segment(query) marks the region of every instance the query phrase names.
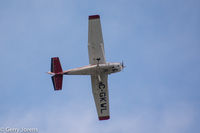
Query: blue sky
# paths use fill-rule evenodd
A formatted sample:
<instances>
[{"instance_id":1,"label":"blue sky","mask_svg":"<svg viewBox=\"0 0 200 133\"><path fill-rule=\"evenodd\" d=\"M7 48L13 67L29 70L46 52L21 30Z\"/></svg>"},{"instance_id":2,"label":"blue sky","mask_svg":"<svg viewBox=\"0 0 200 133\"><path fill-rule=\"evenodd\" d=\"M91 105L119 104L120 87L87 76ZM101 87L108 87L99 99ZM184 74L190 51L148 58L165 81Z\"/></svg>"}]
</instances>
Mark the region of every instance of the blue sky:
<instances>
[{"instance_id":1,"label":"blue sky","mask_svg":"<svg viewBox=\"0 0 200 133\"><path fill-rule=\"evenodd\" d=\"M53 133L57 132L78 133L168 133L198 133L200 129L199 125L200 121L200 40L200 2L196 0L118 0L115 1L107 0L96 1L92 0L79 1L81 0L5 0L0 2L0 68L1 72L0 89L0 128L11 127L15 127L19 128L26 127L38 128L40 133ZM50 76L45 73L50 70L50 58L59 55L63 69L67 69L87 65L89 61L87 48L88 30L88 15L100 14L107 62L120 62L123 60L127 67L120 73L114 74L109 77L110 109L111 119L107 121L98 121L96 110L92 95L90 80L90 76L64 76L63 90L59 92L54 92Z\"/></svg>"}]
</instances>

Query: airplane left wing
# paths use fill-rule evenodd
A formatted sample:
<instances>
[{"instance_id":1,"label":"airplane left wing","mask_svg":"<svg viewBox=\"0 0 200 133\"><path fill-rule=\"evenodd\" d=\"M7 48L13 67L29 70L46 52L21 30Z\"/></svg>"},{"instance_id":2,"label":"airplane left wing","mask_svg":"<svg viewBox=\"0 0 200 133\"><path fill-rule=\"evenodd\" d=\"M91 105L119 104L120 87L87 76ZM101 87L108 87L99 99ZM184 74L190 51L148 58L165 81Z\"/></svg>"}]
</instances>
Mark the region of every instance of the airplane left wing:
<instances>
[{"instance_id":1,"label":"airplane left wing","mask_svg":"<svg viewBox=\"0 0 200 133\"><path fill-rule=\"evenodd\" d=\"M89 20L88 35L88 47L89 59L89 63L92 64L97 64L99 60L99 64L105 64L106 62L104 49L104 45L101 26L100 20L100 16L98 15L92 15L94 16L89 16Z\"/></svg>"},{"instance_id":2,"label":"airplane left wing","mask_svg":"<svg viewBox=\"0 0 200 133\"><path fill-rule=\"evenodd\" d=\"M91 75L92 88L93 94L94 99L98 115L100 121L101 120L106 120L110 118L109 109L109 99L108 90L108 86L107 79L108 81L108 76L107 74L103 74L99 76L101 77L101 82L100 83L97 75Z\"/></svg>"}]
</instances>

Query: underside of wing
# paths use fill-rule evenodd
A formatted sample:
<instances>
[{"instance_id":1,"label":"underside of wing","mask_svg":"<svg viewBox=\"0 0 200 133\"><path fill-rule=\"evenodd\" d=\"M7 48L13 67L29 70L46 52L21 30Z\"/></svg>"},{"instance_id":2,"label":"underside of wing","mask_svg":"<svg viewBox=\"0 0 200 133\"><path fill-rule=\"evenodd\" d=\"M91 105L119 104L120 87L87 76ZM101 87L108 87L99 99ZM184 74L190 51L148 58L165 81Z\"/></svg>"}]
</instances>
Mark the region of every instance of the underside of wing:
<instances>
[{"instance_id":1,"label":"underside of wing","mask_svg":"<svg viewBox=\"0 0 200 133\"><path fill-rule=\"evenodd\" d=\"M101 64L107 63L106 62L105 58L104 45L101 26L100 20L100 16L98 15L92 15L94 16L89 16L89 21L88 38L88 47L89 59L89 63L92 64L97 64L99 62Z\"/></svg>"},{"instance_id":2,"label":"underside of wing","mask_svg":"<svg viewBox=\"0 0 200 133\"><path fill-rule=\"evenodd\" d=\"M105 75L100 75L101 81L100 83L97 75L91 75L92 88L93 94L94 99L98 115L100 121L101 120L106 120L110 118L109 109L109 100L108 85L107 81L108 79L108 75L107 75L103 74Z\"/></svg>"}]
</instances>

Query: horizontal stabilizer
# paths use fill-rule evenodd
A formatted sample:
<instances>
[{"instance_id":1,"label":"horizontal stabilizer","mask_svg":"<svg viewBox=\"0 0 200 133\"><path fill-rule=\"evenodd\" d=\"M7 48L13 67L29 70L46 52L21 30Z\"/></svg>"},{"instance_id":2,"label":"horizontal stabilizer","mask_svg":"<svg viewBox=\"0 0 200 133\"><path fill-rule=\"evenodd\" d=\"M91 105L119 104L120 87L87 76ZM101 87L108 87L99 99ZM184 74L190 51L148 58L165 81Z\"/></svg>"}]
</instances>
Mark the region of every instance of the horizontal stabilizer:
<instances>
[{"instance_id":1,"label":"horizontal stabilizer","mask_svg":"<svg viewBox=\"0 0 200 133\"><path fill-rule=\"evenodd\" d=\"M52 58L51 59L51 72L56 73L62 72L62 68L58 57L54 57Z\"/></svg>"},{"instance_id":2,"label":"horizontal stabilizer","mask_svg":"<svg viewBox=\"0 0 200 133\"><path fill-rule=\"evenodd\" d=\"M52 83L53 81L54 90L62 90L62 85L63 75L56 75L52 76Z\"/></svg>"},{"instance_id":3,"label":"horizontal stabilizer","mask_svg":"<svg viewBox=\"0 0 200 133\"><path fill-rule=\"evenodd\" d=\"M58 57L54 57L52 58L51 59L51 72L55 74L56 75L52 76L52 80L54 88L54 90L62 90L62 84L63 76L62 71L63 73L62 69L61 64Z\"/></svg>"}]
</instances>

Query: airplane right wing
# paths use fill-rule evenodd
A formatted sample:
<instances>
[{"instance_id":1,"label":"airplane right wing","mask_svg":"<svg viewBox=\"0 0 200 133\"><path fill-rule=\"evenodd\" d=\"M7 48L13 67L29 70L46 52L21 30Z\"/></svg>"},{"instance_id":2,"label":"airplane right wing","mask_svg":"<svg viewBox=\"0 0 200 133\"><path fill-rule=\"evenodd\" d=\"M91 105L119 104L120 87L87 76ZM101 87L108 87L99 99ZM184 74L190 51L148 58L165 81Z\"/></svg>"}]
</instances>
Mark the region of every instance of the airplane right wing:
<instances>
[{"instance_id":1,"label":"airplane right wing","mask_svg":"<svg viewBox=\"0 0 200 133\"><path fill-rule=\"evenodd\" d=\"M99 59L99 64L105 64L106 62L105 58L104 45L102 33L100 20L100 16L98 15L92 15L94 16L89 16L89 21L88 38L88 47L89 59L89 63L92 64L97 64Z\"/></svg>"},{"instance_id":2,"label":"airplane right wing","mask_svg":"<svg viewBox=\"0 0 200 133\"><path fill-rule=\"evenodd\" d=\"M110 118L109 109L109 100L108 87L107 78L108 80L108 76L107 74L103 74L99 76L101 77L101 82L99 82L99 80L97 76L98 75L91 75L92 88L93 94L94 99L98 115L100 121L101 120L106 120Z\"/></svg>"}]
</instances>

